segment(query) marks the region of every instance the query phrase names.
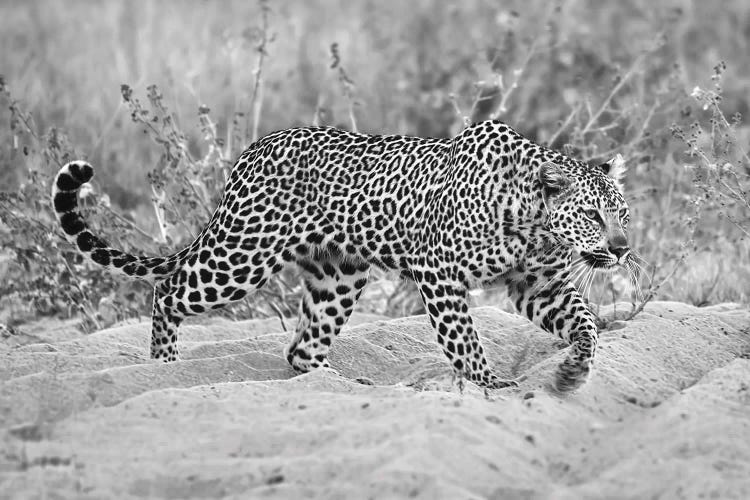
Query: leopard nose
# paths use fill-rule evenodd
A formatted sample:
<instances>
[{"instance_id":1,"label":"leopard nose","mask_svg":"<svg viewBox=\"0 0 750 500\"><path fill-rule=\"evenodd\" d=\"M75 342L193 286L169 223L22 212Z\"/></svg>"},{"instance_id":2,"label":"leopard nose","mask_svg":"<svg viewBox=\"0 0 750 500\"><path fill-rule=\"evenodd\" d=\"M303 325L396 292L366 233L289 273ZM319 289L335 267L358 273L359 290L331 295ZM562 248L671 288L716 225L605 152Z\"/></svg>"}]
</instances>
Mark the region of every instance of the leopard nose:
<instances>
[{"instance_id":1,"label":"leopard nose","mask_svg":"<svg viewBox=\"0 0 750 500\"><path fill-rule=\"evenodd\" d=\"M629 252L629 250L628 246L618 246L610 245L608 249L610 253L611 253L616 256L618 260L619 260Z\"/></svg>"}]
</instances>

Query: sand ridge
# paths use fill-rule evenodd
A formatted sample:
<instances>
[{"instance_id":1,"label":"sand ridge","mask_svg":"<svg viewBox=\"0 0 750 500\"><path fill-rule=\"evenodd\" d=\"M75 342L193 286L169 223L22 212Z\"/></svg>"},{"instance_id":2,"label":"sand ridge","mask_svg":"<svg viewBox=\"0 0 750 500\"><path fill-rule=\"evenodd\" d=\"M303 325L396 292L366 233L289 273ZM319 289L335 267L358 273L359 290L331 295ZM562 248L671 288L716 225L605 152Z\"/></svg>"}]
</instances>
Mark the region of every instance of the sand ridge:
<instances>
[{"instance_id":1,"label":"sand ridge","mask_svg":"<svg viewBox=\"0 0 750 500\"><path fill-rule=\"evenodd\" d=\"M595 374L584 388L563 398L551 393L548 385L555 367L566 355L559 342L518 316L492 308L476 308L472 313L493 366L502 377L525 376L518 388L493 391L488 396L470 383L459 393L425 316L388 320L370 315L356 315L333 347L332 368L296 377L281 355L288 336L277 320L234 322L216 320L183 327L182 361L168 365L147 360L148 323L125 325L82 337L0 346L0 494L15 498L646 498L750 498L750 311L732 303L706 308L664 302L651 304L635 319L603 333Z\"/></svg>"}]
</instances>

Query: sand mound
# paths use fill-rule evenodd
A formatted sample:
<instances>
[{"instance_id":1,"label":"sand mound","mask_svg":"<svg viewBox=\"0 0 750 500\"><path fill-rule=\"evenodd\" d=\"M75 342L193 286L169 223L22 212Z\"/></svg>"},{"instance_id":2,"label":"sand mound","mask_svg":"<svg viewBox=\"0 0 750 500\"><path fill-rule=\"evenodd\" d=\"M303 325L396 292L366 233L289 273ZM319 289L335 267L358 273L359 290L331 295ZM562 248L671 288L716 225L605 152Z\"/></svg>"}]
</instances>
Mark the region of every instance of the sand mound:
<instances>
[{"instance_id":1,"label":"sand mound","mask_svg":"<svg viewBox=\"0 0 750 500\"><path fill-rule=\"evenodd\" d=\"M488 397L470 383L461 394L451 381L449 369L424 316L387 321L371 316L357 315L335 345L331 360L334 369L296 376L281 357L287 337L277 320L238 322L219 321L183 327L182 362L166 364L147 361L148 324L127 325L76 338L66 335L58 343L43 335L36 341L0 343L0 492L12 498L222 498L618 498L749 498L750 488L750 312L733 304L700 309L676 303L655 303L634 320L603 333L595 376L581 391L560 399L546 389L555 367L566 355L557 341L519 317L486 307L473 310L491 362L503 377L526 376L520 387L492 392Z\"/></svg>"}]
</instances>

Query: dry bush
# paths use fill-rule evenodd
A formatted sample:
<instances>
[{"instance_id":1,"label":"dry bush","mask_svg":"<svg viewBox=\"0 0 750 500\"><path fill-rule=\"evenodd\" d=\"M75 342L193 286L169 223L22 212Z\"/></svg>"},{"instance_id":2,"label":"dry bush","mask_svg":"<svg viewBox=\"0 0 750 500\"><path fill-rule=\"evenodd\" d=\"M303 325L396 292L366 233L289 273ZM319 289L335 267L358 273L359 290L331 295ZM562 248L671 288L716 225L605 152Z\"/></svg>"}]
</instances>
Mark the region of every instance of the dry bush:
<instances>
[{"instance_id":1,"label":"dry bush","mask_svg":"<svg viewBox=\"0 0 750 500\"><path fill-rule=\"evenodd\" d=\"M467 122L497 117L513 125L521 133L587 161L599 162L621 152L628 162L627 190L632 210L630 239L651 265L648 273L658 287L646 288L646 295L701 304L730 300L746 302L750 288L746 189L748 130L735 113L746 113L750 69L739 64L748 49L748 37L739 27L750 23L750 5L740 0L726 1L721 10L699 2L655 5L647 0L603 3L590 0L551 3L539 0L498 3L478 0L451 4L430 0L410 1L408 9L394 2L226 2L221 10L200 2L93 3L73 0L69 2L31 2L5 7L0 20L0 70L4 75L0 133L1 235L5 255L0 270L5 278L0 300L33 312L60 315L83 311L93 327L148 311L151 291L142 284L109 277L62 242L47 201L49 179L61 164L76 157L93 162L98 178L83 201L90 223L114 245L136 253L161 254L180 248L197 233L213 211L232 161L251 140L273 130L315 123L373 132L446 137L456 134ZM295 310L298 290L294 275L285 275L264 292L228 311L229 315L289 315ZM409 283L394 283L377 273L361 308L396 315L418 312L421 306ZM626 280L601 278L590 294L595 302L630 298ZM703 76L722 57L730 63L710 88L702 82ZM475 303L503 304L502 290L475 295ZM76 30L64 28L74 17Z\"/></svg>"}]
</instances>

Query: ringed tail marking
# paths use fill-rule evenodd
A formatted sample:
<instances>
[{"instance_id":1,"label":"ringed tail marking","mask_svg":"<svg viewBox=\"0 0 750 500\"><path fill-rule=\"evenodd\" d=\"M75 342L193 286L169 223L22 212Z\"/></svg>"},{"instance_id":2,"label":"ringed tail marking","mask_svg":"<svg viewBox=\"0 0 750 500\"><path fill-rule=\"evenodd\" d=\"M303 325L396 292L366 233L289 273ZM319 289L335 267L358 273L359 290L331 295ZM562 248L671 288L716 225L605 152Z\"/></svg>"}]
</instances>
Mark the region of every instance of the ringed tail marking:
<instances>
[{"instance_id":1,"label":"ringed tail marking","mask_svg":"<svg viewBox=\"0 0 750 500\"><path fill-rule=\"evenodd\" d=\"M79 250L93 261L111 270L120 272L126 275L148 280L152 280L169 275L175 270L184 251L168 257L143 257L135 256L113 248L103 240L92 233L85 220L78 209L78 199L80 188L92 179L94 171L91 165L82 161L74 161L68 163L61 168L54 178L51 195L56 215L67 240L76 245Z\"/></svg>"}]
</instances>

